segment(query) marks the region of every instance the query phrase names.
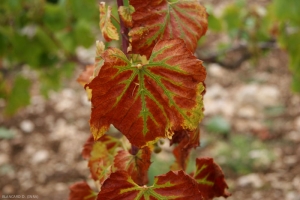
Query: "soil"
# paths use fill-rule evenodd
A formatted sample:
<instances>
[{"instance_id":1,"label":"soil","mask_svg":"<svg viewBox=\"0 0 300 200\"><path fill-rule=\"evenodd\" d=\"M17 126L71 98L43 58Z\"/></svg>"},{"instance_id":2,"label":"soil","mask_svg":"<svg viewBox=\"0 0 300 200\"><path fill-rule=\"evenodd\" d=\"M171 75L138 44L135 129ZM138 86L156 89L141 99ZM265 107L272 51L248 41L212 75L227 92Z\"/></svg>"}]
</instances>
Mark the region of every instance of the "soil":
<instances>
[{"instance_id":1,"label":"soil","mask_svg":"<svg viewBox=\"0 0 300 200\"><path fill-rule=\"evenodd\" d=\"M288 67L288 56L284 51L276 48L262 58L256 63L251 60L245 62L235 70L227 70L216 64L206 64L207 72L205 102L205 117L201 126L201 142L202 146L197 149L198 156L208 156L213 157L218 154L219 140L223 143L229 143L232 138L242 135L248 136L266 145L266 150L273 152L274 158L264 164L262 168L251 167L251 172L241 173L230 170L223 170L232 196L227 199L234 200L273 200L277 199L294 200L300 200L300 95L292 92L290 88L291 76ZM68 199L69 186L76 182L86 180L92 186L94 185L89 172L86 161L81 157L82 146L90 135L89 126L90 104L82 87L75 81L82 69L77 69L73 79L66 81L61 91L50 93L49 99L45 99L33 90L31 105L21 110L14 116L9 118L0 114L0 126L10 130L15 133L12 139L0 139L0 195L24 195L28 198L32 197L45 200L53 200ZM213 116L222 116L231 126L230 136L220 137L206 130L205 125ZM5 103L0 101L0 113L2 113ZM228 157L223 162L224 166L232 160ZM203 141L210 141L216 139L208 145L203 145ZM279 112L273 111L278 108ZM217 161L222 159L216 158Z\"/></svg>"}]
</instances>

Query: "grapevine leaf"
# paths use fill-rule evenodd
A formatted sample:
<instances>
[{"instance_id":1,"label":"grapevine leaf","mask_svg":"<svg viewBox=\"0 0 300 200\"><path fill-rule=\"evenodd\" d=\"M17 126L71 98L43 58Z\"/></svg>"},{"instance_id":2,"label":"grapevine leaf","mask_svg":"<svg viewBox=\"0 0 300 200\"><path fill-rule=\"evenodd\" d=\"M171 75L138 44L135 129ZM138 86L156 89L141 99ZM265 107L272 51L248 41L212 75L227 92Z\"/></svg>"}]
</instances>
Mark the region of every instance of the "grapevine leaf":
<instances>
[{"instance_id":1,"label":"grapevine leaf","mask_svg":"<svg viewBox=\"0 0 300 200\"><path fill-rule=\"evenodd\" d=\"M12 115L17 112L17 110L29 104L30 104L30 90L31 84L30 80L27 79L19 75L20 76L17 76L14 82L12 89L9 94L8 97L7 101L7 105L5 106L4 113L8 115Z\"/></svg>"},{"instance_id":2,"label":"grapevine leaf","mask_svg":"<svg viewBox=\"0 0 300 200\"><path fill-rule=\"evenodd\" d=\"M149 148L148 147L144 147L144 148L139 149L138 153L135 155L130 154L129 152L125 150L119 151L115 158L114 163L114 167L118 170L122 170L126 171L130 175L134 182L135 182L139 185L144 185L148 183L148 178L147 173L151 163L150 159L151 157L151 152Z\"/></svg>"},{"instance_id":3,"label":"grapevine leaf","mask_svg":"<svg viewBox=\"0 0 300 200\"><path fill-rule=\"evenodd\" d=\"M93 78L98 75L98 74L100 70L103 65L104 61L102 57L103 56L101 56L105 49L105 46L103 42L101 41L97 41L96 44L96 50L95 65L95 69L93 74Z\"/></svg>"},{"instance_id":4,"label":"grapevine leaf","mask_svg":"<svg viewBox=\"0 0 300 200\"><path fill-rule=\"evenodd\" d=\"M119 40L119 36L117 30L117 28L112 24L111 19L111 13L112 9L109 5L106 9L105 2L100 2L99 10L100 12L100 23L99 23L102 34L105 40L109 42L109 41L114 40Z\"/></svg>"},{"instance_id":5,"label":"grapevine leaf","mask_svg":"<svg viewBox=\"0 0 300 200\"><path fill-rule=\"evenodd\" d=\"M89 166L92 177L95 181L98 180L99 180L101 184L110 174L111 172L111 167L113 163L113 160L109 154L109 153L104 144L100 142L96 142L93 147L93 149L91 153L91 156L88 163L88 168Z\"/></svg>"},{"instance_id":6,"label":"grapevine leaf","mask_svg":"<svg viewBox=\"0 0 300 200\"><path fill-rule=\"evenodd\" d=\"M162 137L172 138L174 131L181 131L186 129L192 131L197 129L199 122L203 116L202 92L204 91L204 81L206 73L201 61L197 59L186 47L182 39L170 39L168 40L162 40L157 43L147 65L129 61L123 52L115 48L110 48L101 55L105 61L99 73L88 86L92 91L92 110L90 122L91 127L91 131L96 139L102 136L112 124L128 138L131 143L136 146L141 147Z\"/></svg>"},{"instance_id":7,"label":"grapevine leaf","mask_svg":"<svg viewBox=\"0 0 300 200\"><path fill-rule=\"evenodd\" d=\"M103 199L111 200L115 199L130 200L158 199L167 200L171 199L182 200L188 200L203 199L202 196L197 187L197 185L193 179L182 171L171 171L164 175L159 176L155 177L154 185L150 187L137 185L128 174L126 171L118 171L110 175L110 176L103 184L97 198L98 200Z\"/></svg>"},{"instance_id":8,"label":"grapevine leaf","mask_svg":"<svg viewBox=\"0 0 300 200\"><path fill-rule=\"evenodd\" d=\"M197 129L193 131L189 131L185 130L180 132L176 132L170 143L170 145L174 144L175 143L180 143L174 148L173 153L175 157L175 162L171 167L172 170L177 170L181 169L185 170L187 165L191 149L194 148L198 147L200 143L199 144L200 137L200 133L199 126Z\"/></svg>"},{"instance_id":9,"label":"grapevine leaf","mask_svg":"<svg viewBox=\"0 0 300 200\"><path fill-rule=\"evenodd\" d=\"M77 82L81 84L83 86L85 86L85 84L88 84L91 80L92 79L95 67L94 65L87 65L85 71L82 72L77 79Z\"/></svg>"},{"instance_id":10,"label":"grapevine leaf","mask_svg":"<svg viewBox=\"0 0 300 200\"><path fill-rule=\"evenodd\" d=\"M95 180L99 180L101 184L110 174L116 152L117 147L121 146L121 144L117 139L107 135L105 135L92 144L91 139L89 139L84 147L84 149L82 153L85 157L87 157L90 147L88 146L92 145L92 150L90 154L88 165L89 166L92 177Z\"/></svg>"},{"instance_id":11,"label":"grapevine leaf","mask_svg":"<svg viewBox=\"0 0 300 200\"><path fill-rule=\"evenodd\" d=\"M130 6L120 6L118 9L119 14L121 19L124 23L127 28L132 27L133 23L132 25L132 13L135 11L133 6L129 5Z\"/></svg>"},{"instance_id":12,"label":"grapevine leaf","mask_svg":"<svg viewBox=\"0 0 300 200\"><path fill-rule=\"evenodd\" d=\"M175 132L175 133L171 141L170 140L170 145L174 144L175 143L183 143L182 147L187 148L195 148L199 146L200 144L200 130L198 126L195 130L191 131L185 130L177 132Z\"/></svg>"},{"instance_id":13,"label":"grapevine leaf","mask_svg":"<svg viewBox=\"0 0 300 200\"><path fill-rule=\"evenodd\" d=\"M104 52L105 46L103 42L96 41L96 51L95 64L86 66L85 72L84 70L77 79L77 82L84 86L87 94L89 101L91 98L91 89L90 89L87 87L85 87L86 84L90 83L93 78L98 75L99 72L104 62L104 61L101 56L101 54Z\"/></svg>"},{"instance_id":14,"label":"grapevine leaf","mask_svg":"<svg viewBox=\"0 0 300 200\"><path fill-rule=\"evenodd\" d=\"M89 159L91 155L91 153L94 147L94 145L96 142L100 142L104 144L105 145L108 152L113 155L115 152L117 147L121 147L121 144L119 140L118 139L108 135L104 135L96 141L94 141L94 137L91 135L87 140L84 145L82 152L82 157L86 159Z\"/></svg>"},{"instance_id":15,"label":"grapevine leaf","mask_svg":"<svg viewBox=\"0 0 300 200\"><path fill-rule=\"evenodd\" d=\"M215 197L219 197L222 196L226 198L231 195L230 193L225 190L229 187L228 186L224 178L224 175L221 168L215 163L214 162L212 158L197 158L196 161L196 170L194 174L194 178L198 184L198 187L200 191L203 195L205 199L211 199Z\"/></svg>"},{"instance_id":16,"label":"grapevine leaf","mask_svg":"<svg viewBox=\"0 0 300 200\"><path fill-rule=\"evenodd\" d=\"M165 0L130 0L130 4L135 8L135 11L132 15L133 27L129 34L132 38L132 52L145 55L149 58L152 50L156 43L161 39L180 38L184 40L189 50L193 52L196 50L197 42L206 32L207 28L207 14L205 8L196 0L179 0L175 1Z\"/></svg>"},{"instance_id":17,"label":"grapevine leaf","mask_svg":"<svg viewBox=\"0 0 300 200\"><path fill-rule=\"evenodd\" d=\"M78 182L70 186L70 189L69 200L95 200L97 196L97 193L92 190L89 185L85 182Z\"/></svg>"}]
</instances>

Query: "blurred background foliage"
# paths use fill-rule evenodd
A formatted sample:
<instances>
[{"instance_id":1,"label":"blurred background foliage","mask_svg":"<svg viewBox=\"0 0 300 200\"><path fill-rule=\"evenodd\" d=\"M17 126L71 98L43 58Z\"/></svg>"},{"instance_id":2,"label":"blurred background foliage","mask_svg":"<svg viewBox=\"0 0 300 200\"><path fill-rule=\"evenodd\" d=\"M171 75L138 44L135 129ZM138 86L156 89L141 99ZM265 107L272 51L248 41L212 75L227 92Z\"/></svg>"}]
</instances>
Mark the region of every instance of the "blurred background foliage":
<instances>
[{"instance_id":1,"label":"blurred background foliage","mask_svg":"<svg viewBox=\"0 0 300 200\"><path fill-rule=\"evenodd\" d=\"M278 46L286 51L289 56L289 67L293 77L293 81L291 87L294 92L300 92L300 44L299 40L300 36L300 1L296 0L284 1L286 0L271 0L267 8L247 0L237 0L233 3L228 5L220 15L220 13L216 13L213 5L208 5L207 8L209 15L209 30L216 33L224 33L229 37L229 41L219 44L217 52L213 55L208 56L202 55L205 58L202 60L209 62L217 62L226 68L238 68L243 61L251 58L255 61L265 54L269 50ZM229 56L231 52L238 52L236 51L243 52L239 59L232 63L231 59L228 64L223 60L227 53ZM235 44L239 44L236 46L232 46Z\"/></svg>"},{"instance_id":2,"label":"blurred background foliage","mask_svg":"<svg viewBox=\"0 0 300 200\"><path fill-rule=\"evenodd\" d=\"M99 18L97 0L2 0L0 4L0 96L6 102L5 111L6 115L13 115L19 108L30 104L30 91L36 84L42 94L46 96L50 90L58 90L62 84L61 80L72 76L75 66L89 64L79 59L76 51L78 47L91 48L100 34L98 26ZM235 3L229 4L222 13L215 13L213 5L205 5L209 14L209 31L228 35L230 39L217 45L215 52L205 51L197 55L206 62L216 62L227 68L237 68L245 59L257 60L269 50L277 46L286 50L289 55L290 61L289 66L293 76L292 90L300 93L300 14L300 0L272 0L268 7L262 7L245 0L236 0ZM237 51L243 54L235 61L226 62L226 57L232 51ZM199 42L200 46L205 42L205 38ZM112 14L118 17L115 9ZM233 44L238 44L236 48Z\"/></svg>"},{"instance_id":3,"label":"blurred background foliage","mask_svg":"<svg viewBox=\"0 0 300 200\"><path fill-rule=\"evenodd\" d=\"M76 50L79 45L87 49L94 44L96 35L99 35L98 26L99 16L98 12L97 1L93 0L83 1L79 0L2 0L0 4L0 94L0 98L4 98L6 103L5 112L8 115L12 115L21 107L30 103L30 90L32 86L32 79L36 78L41 93L46 96L50 90L56 90L60 88L62 79L71 76L75 66L79 64L85 64L78 58Z\"/></svg>"}]
</instances>

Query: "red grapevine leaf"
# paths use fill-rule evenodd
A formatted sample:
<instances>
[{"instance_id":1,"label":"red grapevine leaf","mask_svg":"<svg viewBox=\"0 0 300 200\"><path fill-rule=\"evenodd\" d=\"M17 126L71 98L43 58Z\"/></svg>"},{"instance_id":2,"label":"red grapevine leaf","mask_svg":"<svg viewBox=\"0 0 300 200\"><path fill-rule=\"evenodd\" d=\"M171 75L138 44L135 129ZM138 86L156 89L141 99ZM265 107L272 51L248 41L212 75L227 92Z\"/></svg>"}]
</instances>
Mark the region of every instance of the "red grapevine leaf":
<instances>
[{"instance_id":1,"label":"red grapevine leaf","mask_svg":"<svg viewBox=\"0 0 300 200\"><path fill-rule=\"evenodd\" d=\"M85 71L82 72L77 79L77 82L81 84L82 86L86 86L84 85L90 83L91 79L92 79L95 67L94 65L87 65Z\"/></svg>"},{"instance_id":2,"label":"red grapevine leaf","mask_svg":"<svg viewBox=\"0 0 300 200\"><path fill-rule=\"evenodd\" d=\"M95 200L97 196L97 193L92 190L89 185L85 182L79 182L70 186L70 189L69 200Z\"/></svg>"},{"instance_id":3,"label":"red grapevine leaf","mask_svg":"<svg viewBox=\"0 0 300 200\"><path fill-rule=\"evenodd\" d=\"M133 200L131 199L139 200L143 200L148 199L152 200L157 199L165 199L188 200L203 199L202 196L197 187L197 185L193 179L182 171L173 172L173 171L168 172L167 174L155 177L154 185L150 187L137 185L128 174L126 171L118 171L111 174L109 178L104 182L98 195L97 199L100 200L104 199L109 200Z\"/></svg>"},{"instance_id":4,"label":"red grapevine leaf","mask_svg":"<svg viewBox=\"0 0 300 200\"><path fill-rule=\"evenodd\" d=\"M219 197L222 196L226 198L231 195L230 193L225 190L229 187L228 186L224 178L224 175L221 168L215 163L214 162L212 158L197 158L196 161L196 171L194 175L194 178L198 184L198 187L200 191L203 195L205 199L211 199L215 197Z\"/></svg>"},{"instance_id":5,"label":"red grapevine leaf","mask_svg":"<svg viewBox=\"0 0 300 200\"><path fill-rule=\"evenodd\" d=\"M83 158L85 159L89 159L90 157L91 152L93 148L94 142L95 144L93 136L91 135L87 140L84 145L83 148L82 153L81 153Z\"/></svg>"},{"instance_id":6,"label":"red grapevine leaf","mask_svg":"<svg viewBox=\"0 0 300 200\"><path fill-rule=\"evenodd\" d=\"M195 148L199 146L200 144L200 131L199 126L198 128L192 131L184 130L179 132L175 132L175 133L170 143L170 145L174 144L175 143L184 143L182 146L182 147L187 148Z\"/></svg>"},{"instance_id":7,"label":"red grapevine leaf","mask_svg":"<svg viewBox=\"0 0 300 200\"><path fill-rule=\"evenodd\" d=\"M112 40L119 40L119 36L117 30L117 28L112 24L111 19L111 13L112 9L109 5L106 10L105 2L100 2L99 10L100 12L100 21L99 25L103 36L106 41L108 42Z\"/></svg>"},{"instance_id":8,"label":"red grapevine leaf","mask_svg":"<svg viewBox=\"0 0 300 200\"><path fill-rule=\"evenodd\" d=\"M191 149L192 148L186 148L185 141L182 141L180 144L175 147L173 151L173 155L175 156L175 163L171 166L171 170L181 170L179 169L185 170L187 165Z\"/></svg>"},{"instance_id":9,"label":"red grapevine leaf","mask_svg":"<svg viewBox=\"0 0 300 200\"><path fill-rule=\"evenodd\" d=\"M103 42L102 41L100 42L101 41L96 41L96 50L95 65L95 69L93 74L93 78L98 75L99 72L104 62L103 58L101 57L103 56L101 56L105 49L105 46Z\"/></svg>"},{"instance_id":10,"label":"red grapevine leaf","mask_svg":"<svg viewBox=\"0 0 300 200\"><path fill-rule=\"evenodd\" d=\"M95 181L98 180L99 180L101 184L110 174L111 172L111 167L113 163L113 159L106 148L105 144L104 144L100 142L96 142L95 144L94 142L92 153L91 151L91 156L88 163L88 168L89 166L92 177Z\"/></svg>"},{"instance_id":11,"label":"red grapevine leaf","mask_svg":"<svg viewBox=\"0 0 300 200\"><path fill-rule=\"evenodd\" d=\"M141 149L140 148L137 154L135 155L130 154L129 152L125 150L119 151L117 155L115 157L114 164L114 168L115 166L117 170L122 170L126 171L130 175L134 182L135 182L139 185L146 185L148 182L148 178L147 173L151 163L150 158L151 160L151 152L149 148L145 147Z\"/></svg>"},{"instance_id":12,"label":"red grapevine leaf","mask_svg":"<svg viewBox=\"0 0 300 200\"><path fill-rule=\"evenodd\" d=\"M111 172L111 167L113 164L113 160L114 156L116 153L116 149L121 146L121 144L118 139L115 138L107 135L106 134L95 142L91 140L94 140L89 138L84 146L84 148L82 154L85 157L89 158L88 166L89 166L92 177L95 180L99 180L101 184L107 177L108 177Z\"/></svg>"},{"instance_id":13,"label":"red grapevine leaf","mask_svg":"<svg viewBox=\"0 0 300 200\"><path fill-rule=\"evenodd\" d=\"M181 131L186 129L192 131L197 129L199 123L203 116L203 110L202 93L204 90L204 81L206 73L201 61L197 59L186 47L184 43L181 39L172 39L168 40L162 40L157 43L147 64L131 63L121 51L115 48L110 48L103 53L103 57L105 61L98 76L94 78L92 82L87 85L92 89L92 110L90 122L92 132L95 138L101 137L112 124L128 138L131 143L136 146L141 147L162 137L167 137L172 138L174 131Z\"/></svg>"},{"instance_id":14,"label":"red grapevine leaf","mask_svg":"<svg viewBox=\"0 0 300 200\"><path fill-rule=\"evenodd\" d=\"M95 142L100 142L104 144L105 144L106 148L110 154L114 155L117 147L121 147L121 144L119 140L118 139L111 136L105 134ZM95 138L91 135L87 140L85 144L84 145L82 152L82 157L85 159L89 159L91 155L91 152L95 143L94 139Z\"/></svg>"},{"instance_id":15,"label":"red grapevine leaf","mask_svg":"<svg viewBox=\"0 0 300 200\"><path fill-rule=\"evenodd\" d=\"M175 133L170 143L170 145L174 144L175 143L180 143L174 148L173 153L175 157L175 162L171 167L172 170L177 170L181 169L185 170L187 165L191 149L199 146L200 142L199 143L200 137L200 133L199 126L196 130L192 131L184 130L179 132L175 132Z\"/></svg>"},{"instance_id":16,"label":"red grapevine leaf","mask_svg":"<svg viewBox=\"0 0 300 200\"><path fill-rule=\"evenodd\" d=\"M175 1L165 0L130 0L130 4L135 8L135 12L132 15L133 27L129 34L132 38L132 53L141 54L145 55L149 58L152 50L156 43L161 39L180 38L184 40L189 50L193 52L196 50L197 42L206 32L207 28L207 14L205 8L196 0L179 0Z\"/></svg>"},{"instance_id":17,"label":"red grapevine leaf","mask_svg":"<svg viewBox=\"0 0 300 200\"><path fill-rule=\"evenodd\" d=\"M128 6L120 6L118 9L119 14L121 19L124 23L126 27L132 27L132 14L134 11L134 7L130 5Z\"/></svg>"}]
</instances>

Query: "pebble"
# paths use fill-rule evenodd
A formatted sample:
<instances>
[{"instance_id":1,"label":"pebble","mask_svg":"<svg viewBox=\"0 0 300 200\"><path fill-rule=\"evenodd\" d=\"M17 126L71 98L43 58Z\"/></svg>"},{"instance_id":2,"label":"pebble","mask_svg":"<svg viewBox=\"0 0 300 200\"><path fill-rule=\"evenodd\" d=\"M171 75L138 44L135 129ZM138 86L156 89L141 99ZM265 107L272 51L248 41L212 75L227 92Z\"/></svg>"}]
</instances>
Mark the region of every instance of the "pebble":
<instances>
[{"instance_id":1,"label":"pebble","mask_svg":"<svg viewBox=\"0 0 300 200\"><path fill-rule=\"evenodd\" d=\"M237 115L240 117L245 118L255 118L253 117L257 116L257 112L253 106L247 105L246 105L242 106L242 107L238 109Z\"/></svg>"},{"instance_id":2,"label":"pebble","mask_svg":"<svg viewBox=\"0 0 300 200\"><path fill-rule=\"evenodd\" d=\"M255 188L259 188L263 186L264 184L263 180L262 180L258 174L252 173L253 174L249 174L241 177L237 180L237 184L242 187L248 186L251 185Z\"/></svg>"},{"instance_id":3,"label":"pebble","mask_svg":"<svg viewBox=\"0 0 300 200\"><path fill-rule=\"evenodd\" d=\"M294 122L295 124L295 128L298 132L299 130L298 134L300 134L299 132L300 132L300 116L296 118Z\"/></svg>"},{"instance_id":4,"label":"pebble","mask_svg":"<svg viewBox=\"0 0 300 200\"><path fill-rule=\"evenodd\" d=\"M44 150L40 150L36 152L33 156L31 161L33 162L31 163L37 164L45 161L49 158L49 154L48 151Z\"/></svg>"},{"instance_id":5,"label":"pebble","mask_svg":"<svg viewBox=\"0 0 300 200\"><path fill-rule=\"evenodd\" d=\"M0 166L9 162L9 156L6 154L1 153L0 156Z\"/></svg>"},{"instance_id":6,"label":"pebble","mask_svg":"<svg viewBox=\"0 0 300 200\"><path fill-rule=\"evenodd\" d=\"M214 64L211 64L207 67L208 73L209 74L213 77L219 78L223 78L225 76L223 75L227 73L225 72L229 72L226 70L218 64L212 63Z\"/></svg>"},{"instance_id":7,"label":"pebble","mask_svg":"<svg viewBox=\"0 0 300 200\"><path fill-rule=\"evenodd\" d=\"M24 120L20 123L20 127L23 132L28 133L29 133L33 131L35 126L34 125L32 121L28 120Z\"/></svg>"}]
</instances>

